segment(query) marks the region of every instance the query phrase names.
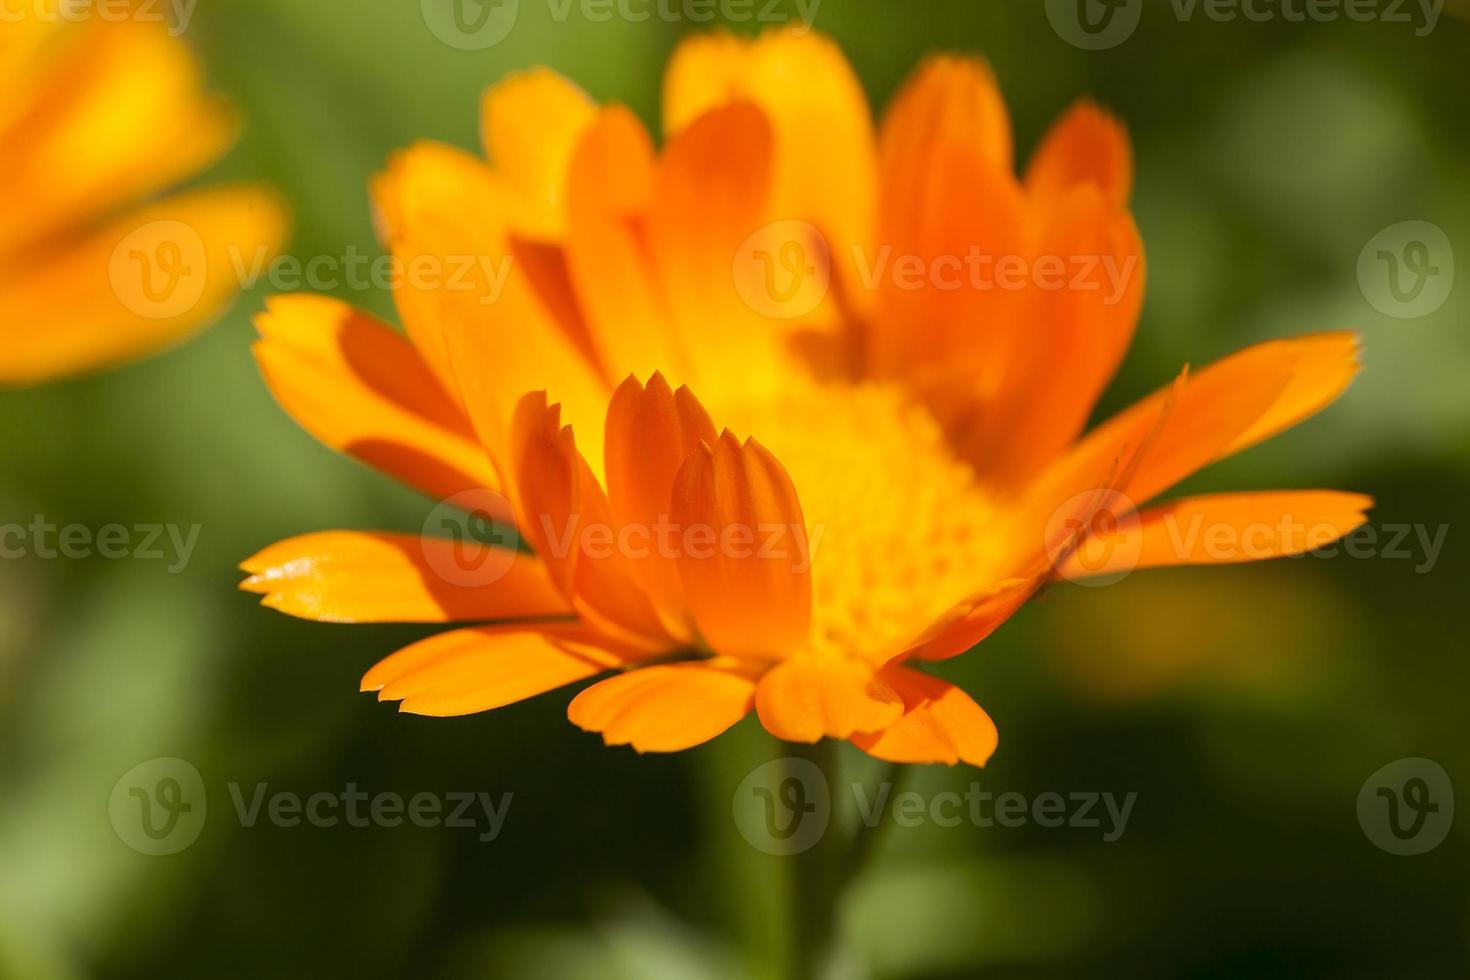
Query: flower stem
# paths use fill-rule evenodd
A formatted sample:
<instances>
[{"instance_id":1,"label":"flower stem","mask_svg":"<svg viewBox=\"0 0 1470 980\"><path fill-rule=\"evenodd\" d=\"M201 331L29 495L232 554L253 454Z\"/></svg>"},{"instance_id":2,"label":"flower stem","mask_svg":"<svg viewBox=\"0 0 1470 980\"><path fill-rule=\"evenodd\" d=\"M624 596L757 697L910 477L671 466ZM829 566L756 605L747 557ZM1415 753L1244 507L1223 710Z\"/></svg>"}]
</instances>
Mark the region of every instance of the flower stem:
<instances>
[{"instance_id":1,"label":"flower stem","mask_svg":"<svg viewBox=\"0 0 1470 980\"><path fill-rule=\"evenodd\" d=\"M864 822L858 813L847 813L849 784L842 782L838 756L839 742L826 738L817 744L792 747L791 758L815 765L821 771L830 795L831 809L827 830L809 849L796 854L790 873L793 942L791 976L796 980L818 980L829 975L838 953L838 921L841 900L848 886L860 875L870 861L887 820ZM907 767L889 763L879 774L876 787L890 786L885 797L890 797Z\"/></svg>"},{"instance_id":2,"label":"flower stem","mask_svg":"<svg viewBox=\"0 0 1470 980\"><path fill-rule=\"evenodd\" d=\"M837 903L840 896L840 849L843 845L841 830L832 819L823 835L809 848L795 855L790 871L793 921L791 925L793 944L790 976L795 980L818 980L826 975L830 966L836 932ZM830 791L835 789L836 763L835 741L824 739L813 745L793 746L792 758L812 763L819 768Z\"/></svg>"}]
</instances>

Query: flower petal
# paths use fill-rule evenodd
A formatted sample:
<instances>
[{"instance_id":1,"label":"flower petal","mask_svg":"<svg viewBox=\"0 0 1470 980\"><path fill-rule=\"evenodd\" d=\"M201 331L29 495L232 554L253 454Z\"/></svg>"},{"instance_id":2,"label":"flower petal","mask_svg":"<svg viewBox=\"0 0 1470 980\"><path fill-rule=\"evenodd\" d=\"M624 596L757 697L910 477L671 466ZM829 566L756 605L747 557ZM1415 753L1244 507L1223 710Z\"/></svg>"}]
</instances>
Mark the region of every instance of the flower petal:
<instances>
[{"instance_id":1,"label":"flower petal","mask_svg":"<svg viewBox=\"0 0 1470 980\"><path fill-rule=\"evenodd\" d=\"M664 81L664 131L673 136L709 110L745 99L759 106L773 124L775 143L772 210L782 218L812 221L824 232L836 256L851 256L853 246L871 242L877 181L876 142L871 114L863 89L839 47L830 39L809 30L776 27L751 40L724 33L692 35L682 41L669 62Z\"/></svg>"},{"instance_id":2,"label":"flower petal","mask_svg":"<svg viewBox=\"0 0 1470 980\"><path fill-rule=\"evenodd\" d=\"M242 186L196 191L151 204L55 252L46 252L23 268L8 268L0 278L0 385L27 384L113 365L174 344L220 313L241 286L239 263L267 262L278 251L286 235L288 220L283 204L271 191Z\"/></svg>"},{"instance_id":3,"label":"flower petal","mask_svg":"<svg viewBox=\"0 0 1470 980\"><path fill-rule=\"evenodd\" d=\"M608 414L606 441L608 498L620 529L633 529L638 539L628 539L641 553L629 556L636 574L656 607L666 627L680 640L691 640L685 595L675 554L669 553L660 529L671 529L671 507L675 480L684 461L703 444L714 445L717 441L715 426L701 404L687 388L672 390L661 374L655 373L646 387L630 376L615 392Z\"/></svg>"},{"instance_id":4,"label":"flower petal","mask_svg":"<svg viewBox=\"0 0 1470 980\"><path fill-rule=\"evenodd\" d=\"M493 166L518 189L520 202L516 230L536 238L560 239L565 227L564 197L573 151L597 109L581 89L551 69L538 68L511 75L486 91L482 108L482 132L485 151Z\"/></svg>"},{"instance_id":5,"label":"flower petal","mask_svg":"<svg viewBox=\"0 0 1470 980\"><path fill-rule=\"evenodd\" d=\"M1027 192L1037 198L1060 197L1080 184L1093 184L1114 207L1126 208L1132 190L1133 164L1130 142L1121 122L1089 100L1084 99L1075 104L1050 130L1030 161L1025 176Z\"/></svg>"},{"instance_id":6,"label":"flower petal","mask_svg":"<svg viewBox=\"0 0 1470 980\"><path fill-rule=\"evenodd\" d=\"M1012 172L1009 123L991 72L982 62L942 56L929 60L899 94L884 120L881 136L878 250L869 259L875 310L868 343L869 369L883 377L939 376L941 380L960 369L971 391L985 403L1037 353L1032 335L1020 322L1026 293L1016 289L982 289L973 281L983 271L974 260L987 256L996 262L1031 254L1022 191Z\"/></svg>"},{"instance_id":7,"label":"flower petal","mask_svg":"<svg viewBox=\"0 0 1470 980\"><path fill-rule=\"evenodd\" d=\"M479 436L504 477L510 424L516 402L528 391L545 390L563 404L569 422L576 423L579 438L600 464L603 415L609 391L577 344L548 309L515 258L511 234L518 199L513 188L474 157L449 147L423 143L397 155L374 187L386 240L406 272L404 284L393 291L409 335L446 387L458 391Z\"/></svg>"},{"instance_id":8,"label":"flower petal","mask_svg":"<svg viewBox=\"0 0 1470 980\"><path fill-rule=\"evenodd\" d=\"M272 298L255 322L263 338L254 345L255 358L272 393L289 414L325 444L353 456L443 501L467 490L498 488L499 481L485 452L459 406L441 386L411 343L371 316L332 298L294 294ZM509 519L508 513L493 516Z\"/></svg>"},{"instance_id":9,"label":"flower petal","mask_svg":"<svg viewBox=\"0 0 1470 980\"><path fill-rule=\"evenodd\" d=\"M690 383L713 402L737 393L747 396L776 390L786 376L782 331L745 301L732 271L744 243L767 223L771 174L772 134L764 113L750 103L739 103L706 113L672 139L659 161L647 231L649 244L676 334L690 361Z\"/></svg>"},{"instance_id":10,"label":"flower petal","mask_svg":"<svg viewBox=\"0 0 1470 980\"><path fill-rule=\"evenodd\" d=\"M709 647L721 654L743 658L782 657L801 647L810 629L812 601L809 540L799 501L790 477L773 455L752 439L742 445L727 431L712 448L702 444L684 463L675 480L671 515L682 536L678 562L689 610Z\"/></svg>"},{"instance_id":11,"label":"flower petal","mask_svg":"<svg viewBox=\"0 0 1470 980\"><path fill-rule=\"evenodd\" d=\"M755 687L748 670L733 662L715 661L639 667L602 681L581 692L569 705L568 718L583 730L602 733L606 745L630 745L638 752L671 752L690 748L711 740L741 720L752 709Z\"/></svg>"},{"instance_id":12,"label":"flower petal","mask_svg":"<svg viewBox=\"0 0 1470 980\"><path fill-rule=\"evenodd\" d=\"M275 543L240 565L251 575L240 588L263 595L262 604L298 618L341 623L372 622L432 623L462 621L518 620L571 615L571 607L550 581L544 566L535 556L486 545L384 532L331 531L308 534Z\"/></svg>"},{"instance_id":13,"label":"flower petal","mask_svg":"<svg viewBox=\"0 0 1470 980\"><path fill-rule=\"evenodd\" d=\"M671 323L645 235L645 222L653 191L655 161L653 145L641 122L626 108L615 106L602 110L584 133L570 166L566 250L568 266L595 351L607 377L646 376L657 369L678 380L687 375L687 362Z\"/></svg>"},{"instance_id":14,"label":"flower petal","mask_svg":"<svg viewBox=\"0 0 1470 980\"><path fill-rule=\"evenodd\" d=\"M1136 503L1144 503L1210 463L1240 451L1316 413L1341 394L1359 370L1359 342L1355 334L1343 332L1272 341L1249 347L1181 380L1130 407L1093 430L1031 485L1026 494L1043 510L1083 491L1099 488L1128 446L1136 447L1156 423L1166 402L1173 401L1152 445L1134 474L1117 488Z\"/></svg>"},{"instance_id":15,"label":"flower petal","mask_svg":"<svg viewBox=\"0 0 1470 980\"><path fill-rule=\"evenodd\" d=\"M992 720L963 690L941 679L913 670L895 668L884 672L884 678L903 699L904 711L901 717L880 731L855 734L851 741L874 757L896 763L941 763L952 766L960 761L982 768L998 746L998 733Z\"/></svg>"},{"instance_id":16,"label":"flower petal","mask_svg":"<svg viewBox=\"0 0 1470 980\"><path fill-rule=\"evenodd\" d=\"M236 138L238 127L232 111L203 91L203 74L189 47L170 34L165 24L141 19L93 20L73 33L74 41L25 115L0 134L0 185L5 188L6 207L0 213L0 264L34 244L68 232L97 214L106 213L195 174L225 152Z\"/></svg>"},{"instance_id":17,"label":"flower petal","mask_svg":"<svg viewBox=\"0 0 1470 980\"><path fill-rule=\"evenodd\" d=\"M760 679L756 692L756 707L763 725L771 734L788 741L812 743L823 737L847 738L858 732L876 731L894 723L903 712L903 703L900 697L870 665L853 659L834 657L798 656L775 666Z\"/></svg>"},{"instance_id":18,"label":"flower petal","mask_svg":"<svg viewBox=\"0 0 1470 980\"><path fill-rule=\"evenodd\" d=\"M674 645L640 584L605 493L576 445L571 428L560 425L560 406L548 406L543 392L526 395L517 408L512 437L519 525L551 571L551 575L582 617L613 633L626 633L628 642L644 642L652 649L666 649Z\"/></svg>"},{"instance_id":19,"label":"flower petal","mask_svg":"<svg viewBox=\"0 0 1470 980\"><path fill-rule=\"evenodd\" d=\"M523 627L479 627L438 634L396 652L373 667L361 680L362 692L378 691L379 701L400 701L401 712L438 717L467 715L501 707L592 676L624 663L618 654L597 648L595 636L570 628L530 630Z\"/></svg>"},{"instance_id":20,"label":"flower petal","mask_svg":"<svg viewBox=\"0 0 1470 980\"><path fill-rule=\"evenodd\" d=\"M1130 572L1135 569L1176 565L1223 564L1261 560L1305 553L1332 543L1365 523L1372 499L1363 495L1331 491L1279 491L1237 494L1223 494L1186 498L1141 511L1136 524L1130 522L1110 541L1102 560L1086 560L1090 552L1076 550L1058 571L1070 579Z\"/></svg>"}]
</instances>

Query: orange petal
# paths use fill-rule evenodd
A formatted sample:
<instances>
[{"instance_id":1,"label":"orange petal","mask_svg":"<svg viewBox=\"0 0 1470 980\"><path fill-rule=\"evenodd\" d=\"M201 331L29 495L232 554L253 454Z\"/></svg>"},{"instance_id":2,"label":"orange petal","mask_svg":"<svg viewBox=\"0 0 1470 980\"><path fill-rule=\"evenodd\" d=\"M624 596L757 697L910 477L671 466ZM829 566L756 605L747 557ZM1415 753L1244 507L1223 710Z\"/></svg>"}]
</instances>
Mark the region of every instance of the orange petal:
<instances>
[{"instance_id":1,"label":"orange petal","mask_svg":"<svg viewBox=\"0 0 1470 980\"><path fill-rule=\"evenodd\" d=\"M1143 511L1136 524L1126 525L1109 545L1103 560L1087 562L1080 550L1061 566L1060 573L1069 578L1125 573L1140 568L1180 565L1239 563L1301 554L1328 545L1365 523L1372 499L1362 495L1331 491L1282 491L1238 494L1222 494L1181 499Z\"/></svg>"},{"instance_id":2,"label":"orange petal","mask_svg":"<svg viewBox=\"0 0 1470 980\"><path fill-rule=\"evenodd\" d=\"M45 253L24 267L6 269L0 280L0 385L28 384L108 366L152 352L177 342L224 310L251 269L275 256L286 235L288 220L283 205L273 193L253 186L200 190L149 205L58 251Z\"/></svg>"},{"instance_id":3,"label":"orange petal","mask_svg":"<svg viewBox=\"0 0 1470 980\"><path fill-rule=\"evenodd\" d=\"M974 58L941 55L928 58L898 92L884 115L880 135L880 153L884 183L905 173L916 175L913 169L933 147L953 142L969 146L978 158L1009 172L1013 167L1013 147L1009 115L989 65Z\"/></svg>"},{"instance_id":4,"label":"orange petal","mask_svg":"<svg viewBox=\"0 0 1470 980\"><path fill-rule=\"evenodd\" d=\"M72 41L27 112L0 133L0 186L5 188L6 207L0 211L0 262L17 256L25 247L64 234L92 217L146 196L198 172L226 151L236 138L238 128L232 111L203 91L203 73L188 46L170 34L162 22L93 19L65 40Z\"/></svg>"},{"instance_id":5,"label":"orange petal","mask_svg":"<svg viewBox=\"0 0 1470 980\"><path fill-rule=\"evenodd\" d=\"M675 554L664 548L659 536L662 528L672 531L671 507L675 480L684 461L703 443L713 445L717 440L716 430L707 412L686 387L673 392L661 374L654 374L645 388L632 376L616 390L608 413L606 443L606 472L610 504L619 527L636 532L639 555L630 555L636 575L648 592L667 629L682 640L691 640L683 587Z\"/></svg>"},{"instance_id":6,"label":"orange petal","mask_svg":"<svg viewBox=\"0 0 1470 980\"><path fill-rule=\"evenodd\" d=\"M876 731L894 723L903 712L903 702L899 696L870 665L846 658L798 656L775 666L761 678L756 690L756 707L763 725L771 734L788 741L812 743L823 737L847 738L858 732Z\"/></svg>"},{"instance_id":7,"label":"orange petal","mask_svg":"<svg viewBox=\"0 0 1470 980\"><path fill-rule=\"evenodd\" d=\"M641 122L626 108L615 106L602 110L585 132L571 163L568 193L567 261L597 357L607 377L645 376L659 369L678 379L688 372L670 320L644 233L644 219L652 196L655 164L653 145Z\"/></svg>"},{"instance_id":8,"label":"orange petal","mask_svg":"<svg viewBox=\"0 0 1470 980\"><path fill-rule=\"evenodd\" d=\"M1312 415L1341 394L1359 370L1357 335L1343 331L1261 343L1232 355L1131 406L1094 430L1058 461L1028 491L1028 497L1059 502L1078 492L1103 486L1103 475L1114 469L1124 447L1137 445L1154 424L1167 400L1174 402L1136 473L1118 488L1136 503L1144 503L1210 463L1245 448Z\"/></svg>"},{"instance_id":9,"label":"orange petal","mask_svg":"<svg viewBox=\"0 0 1470 980\"><path fill-rule=\"evenodd\" d=\"M982 768L997 748L998 734L992 719L964 691L941 679L916 671L898 668L884 672L884 678L904 700L904 714L881 731L857 734L852 737L853 743L875 757L895 763L940 763L951 765L962 762Z\"/></svg>"},{"instance_id":10,"label":"orange petal","mask_svg":"<svg viewBox=\"0 0 1470 980\"><path fill-rule=\"evenodd\" d=\"M650 248L680 345L691 359L691 385L716 402L728 393L755 394L776 389L784 378L779 330L743 300L734 270L742 245L765 224L768 214L772 145L771 127L759 109L746 102L708 112L674 138L664 151L655 175L654 194L647 227ZM729 369L739 363L739 373Z\"/></svg>"},{"instance_id":11,"label":"orange petal","mask_svg":"<svg viewBox=\"0 0 1470 980\"><path fill-rule=\"evenodd\" d=\"M1028 193L1037 198L1060 197L1080 184L1093 184L1114 207L1125 208L1132 191L1133 169L1131 145L1126 131L1116 118L1090 101L1085 99L1075 104L1051 129L1031 160L1026 172L1025 182Z\"/></svg>"},{"instance_id":12,"label":"orange petal","mask_svg":"<svg viewBox=\"0 0 1470 980\"><path fill-rule=\"evenodd\" d=\"M1009 122L989 68L976 61L954 58L932 58L898 96L884 121L880 147L880 191L877 248L867 259L869 286L875 293L875 317L869 338L869 367L880 375L894 377L925 369L939 372L962 371L971 390L986 401L1023 366L1018 359L1036 356L1034 338L1020 324L1024 292L976 286L976 278L990 274L976 259L985 256L995 263L1031 254L1022 190L1012 173Z\"/></svg>"},{"instance_id":13,"label":"orange petal","mask_svg":"<svg viewBox=\"0 0 1470 980\"><path fill-rule=\"evenodd\" d=\"M823 231L835 256L850 256L854 246L872 241L877 182L876 143L871 115L863 89L839 47L830 39L809 30L778 27L750 40L725 33L691 35L682 41L669 62L664 81L664 132L675 135L709 110L743 100L755 102L772 122L775 141L772 211L781 218L811 221Z\"/></svg>"},{"instance_id":14,"label":"orange petal","mask_svg":"<svg viewBox=\"0 0 1470 980\"><path fill-rule=\"evenodd\" d=\"M542 563L532 555L481 544L382 532L327 531L295 537L270 546L240 565L251 575L240 588L263 595L262 604L292 616L326 622L437 622L511 620L570 615L570 606L552 584Z\"/></svg>"},{"instance_id":15,"label":"orange petal","mask_svg":"<svg viewBox=\"0 0 1470 980\"><path fill-rule=\"evenodd\" d=\"M543 67L509 76L485 92L482 109L482 133L486 153L496 170L505 176L518 191L520 200L516 230L533 237L559 239L565 228L564 195L573 152L585 128L592 122L596 107L582 90L556 72Z\"/></svg>"},{"instance_id":16,"label":"orange petal","mask_svg":"<svg viewBox=\"0 0 1470 980\"><path fill-rule=\"evenodd\" d=\"M755 685L747 670L732 662L714 661L640 667L599 682L580 693L568 708L569 719L585 731L602 733L606 745L630 745L638 752L671 752L690 748L713 739L741 720L752 709Z\"/></svg>"},{"instance_id":17,"label":"orange petal","mask_svg":"<svg viewBox=\"0 0 1470 980\"><path fill-rule=\"evenodd\" d=\"M384 235L405 272L403 285L393 291L411 338L446 386L456 388L482 442L504 475L511 417L517 400L528 391L545 390L562 403L581 440L600 462L601 431L608 390L579 348L548 309L515 258L511 239L517 196L505 181L469 154L437 144L421 144L397 155L374 187Z\"/></svg>"},{"instance_id":18,"label":"orange petal","mask_svg":"<svg viewBox=\"0 0 1470 980\"><path fill-rule=\"evenodd\" d=\"M897 660L908 659L933 660L948 659L964 653L983 641L1020 610L1045 581L1045 567L1037 563L1026 575L1004 580L958 603L926 630Z\"/></svg>"},{"instance_id":19,"label":"orange petal","mask_svg":"<svg viewBox=\"0 0 1470 980\"><path fill-rule=\"evenodd\" d=\"M620 665L622 657L596 648L595 637L569 629L529 630L523 627L482 627L442 633L406 647L378 663L362 678L361 691L378 691L379 701L400 701L401 712L438 717L466 715L501 707L566 685ZM576 647L568 646L566 638L576 638Z\"/></svg>"},{"instance_id":20,"label":"orange petal","mask_svg":"<svg viewBox=\"0 0 1470 980\"><path fill-rule=\"evenodd\" d=\"M681 533L678 562L689 610L709 647L721 654L743 658L782 657L799 648L807 638L811 619L810 547L800 504L789 476L774 456L752 439L742 445L727 431L712 449L704 444L687 458L676 478L671 511L674 525Z\"/></svg>"},{"instance_id":21,"label":"orange petal","mask_svg":"<svg viewBox=\"0 0 1470 980\"><path fill-rule=\"evenodd\" d=\"M960 376L961 395L968 393L974 424L956 442L990 485L1008 489L1022 486L1077 439L1130 344L1142 307L1146 274L1143 244L1131 215L1105 200L1095 186L1084 185L1046 206L1042 214L1036 271L1044 261L1063 270L1064 288L1033 288L1020 342L1034 349L1031 357L1012 356L1013 371L990 400L975 399L975 381Z\"/></svg>"},{"instance_id":22,"label":"orange petal","mask_svg":"<svg viewBox=\"0 0 1470 980\"><path fill-rule=\"evenodd\" d=\"M548 566L556 582L583 617L612 632L625 632L630 642L644 641L652 650L673 646L637 576L627 545L601 486L578 450L571 428L560 425L560 406L548 406L544 392L525 395L517 409L512 436L520 527Z\"/></svg>"},{"instance_id":23,"label":"orange petal","mask_svg":"<svg viewBox=\"0 0 1470 980\"><path fill-rule=\"evenodd\" d=\"M409 342L365 313L328 297L298 295L273 297L255 322L263 338L253 347L264 378L278 401L302 426L330 447L349 453L442 501L468 490L499 487L499 480L467 419Z\"/></svg>"}]
</instances>

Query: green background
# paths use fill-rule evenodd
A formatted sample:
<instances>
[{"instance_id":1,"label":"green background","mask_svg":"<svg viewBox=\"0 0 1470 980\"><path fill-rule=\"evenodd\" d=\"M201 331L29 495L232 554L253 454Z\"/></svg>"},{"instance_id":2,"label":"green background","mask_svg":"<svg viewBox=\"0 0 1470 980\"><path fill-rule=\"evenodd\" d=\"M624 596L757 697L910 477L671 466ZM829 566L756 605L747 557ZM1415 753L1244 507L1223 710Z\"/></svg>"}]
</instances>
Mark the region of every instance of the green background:
<instances>
[{"instance_id":1,"label":"green background","mask_svg":"<svg viewBox=\"0 0 1470 980\"><path fill-rule=\"evenodd\" d=\"M1135 209L1149 253L1149 292L1138 338L1104 407L1121 405L1193 365L1265 338L1350 326L1364 332L1367 371L1327 414L1190 482L1190 489L1344 488L1376 496L1375 525L1450 526L1438 563L1385 557L1140 573L1107 588L1055 587L979 650L945 668L994 715L1003 741L989 768L915 772L915 789L1139 794L1126 834L1110 844L1090 829L892 827L844 910L856 970L884 977L1463 977L1470 973L1470 819L1427 856L1395 857L1374 846L1358 823L1357 792L1376 769L1401 757L1431 758L1468 792L1465 503L1470 494L1470 280L1433 316L1401 321L1375 311L1357 283L1357 255L1379 230L1409 218L1432 221L1470 258L1470 93L1464 83L1468 25L1450 10L1428 37L1403 24L1184 21L1150 0L1135 36L1113 50L1086 53L1059 39L1039 2L823 2L815 25L840 41L878 107L927 52L981 52L997 70L1024 154L1075 96L1091 94L1127 120L1138 157ZM238 561L281 537L327 527L419 530L433 505L318 445L272 403L247 352L264 288L245 294L212 330L170 353L107 375L0 395L0 522L201 524L198 550L180 575L158 560L0 560L0 977L174 976L713 977L769 974L788 931L781 861L749 847L731 820L732 793L751 768L779 754L752 719L712 745L667 758L609 749L565 722L565 691L485 715L444 721L403 716L355 690L365 668L426 630L305 624L262 609L236 589ZM438 41L413 0L209 0L187 34L247 124L237 151L200 182L263 178L281 187L296 209L295 255L375 254L365 183L393 149L425 136L474 147L481 89L510 70L545 63L655 122L663 63L691 22L557 19L546 0L522 0L515 30L493 49L466 53ZM514 793L503 834L488 844L459 829L240 826L227 786L276 792ZM179 855L148 858L119 841L107 816L113 784L139 761L176 755L194 763L209 790L210 816L197 843ZM387 296L357 292L349 300L388 314Z\"/></svg>"}]
</instances>

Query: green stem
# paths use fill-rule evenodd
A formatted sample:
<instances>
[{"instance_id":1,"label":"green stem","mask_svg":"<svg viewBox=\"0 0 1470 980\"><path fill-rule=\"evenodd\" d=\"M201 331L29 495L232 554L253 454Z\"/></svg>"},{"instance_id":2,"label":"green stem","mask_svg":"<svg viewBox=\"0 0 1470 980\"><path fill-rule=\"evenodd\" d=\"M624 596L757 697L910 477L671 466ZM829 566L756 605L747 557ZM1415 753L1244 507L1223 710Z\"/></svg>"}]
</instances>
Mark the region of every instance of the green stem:
<instances>
[{"instance_id":1,"label":"green stem","mask_svg":"<svg viewBox=\"0 0 1470 980\"><path fill-rule=\"evenodd\" d=\"M862 822L857 813L848 813L848 785L840 780L837 741L825 739L814 745L790 746L791 758L814 764L821 772L829 791L831 810L826 832L812 847L795 855L789 874L792 897L792 937L791 976L796 980L818 980L829 975L837 949L839 904L848 886L863 872L875 851L883 829L891 821L884 818L870 825ZM891 784L887 795L890 799L907 767L890 764L880 772L876 785ZM849 837L844 821L850 816L854 830Z\"/></svg>"},{"instance_id":2,"label":"green stem","mask_svg":"<svg viewBox=\"0 0 1470 980\"><path fill-rule=\"evenodd\" d=\"M840 868L837 862L842 836L834 818L820 839L808 849L795 855L790 871L790 885L793 901L791 977L795 980L817 980L825 975L831 958L836 931L837 900L840 896ZM793 747L792 758L811 762L820 770L830 791L836 791L836 757L833 740L824 739L814 745Z\"/></svg>"}]
</instances>

